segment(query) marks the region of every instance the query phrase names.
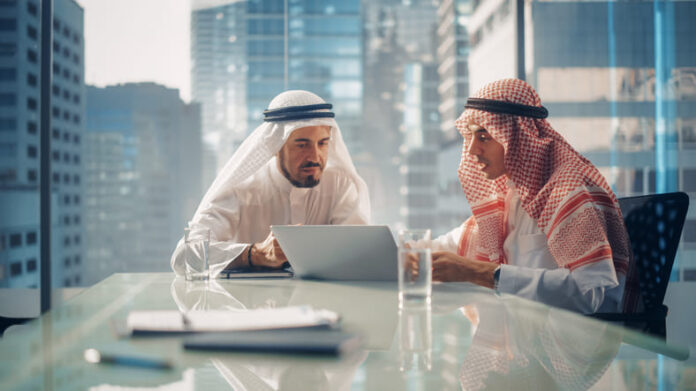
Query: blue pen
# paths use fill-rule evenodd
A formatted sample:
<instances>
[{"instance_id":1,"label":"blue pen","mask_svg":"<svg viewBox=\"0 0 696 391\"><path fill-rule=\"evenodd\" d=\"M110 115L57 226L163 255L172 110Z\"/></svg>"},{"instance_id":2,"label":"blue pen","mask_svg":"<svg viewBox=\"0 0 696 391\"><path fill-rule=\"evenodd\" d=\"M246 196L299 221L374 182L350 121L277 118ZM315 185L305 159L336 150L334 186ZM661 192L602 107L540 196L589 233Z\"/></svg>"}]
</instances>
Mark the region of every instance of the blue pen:
<instances>
[{"instance_id":1,"label":"blue pen","mask_svg":"<svg viewBox=\"0 0 696 391\"><path fill-rule=\"evenodd\" d=\"M172 365L169 361L161 359L112 354L106 354L94 348L89 348L84 351L84 357L86 361L95 364L100 363L120 365L154 369L171 369Z\"/></svg>"}]
</instances>

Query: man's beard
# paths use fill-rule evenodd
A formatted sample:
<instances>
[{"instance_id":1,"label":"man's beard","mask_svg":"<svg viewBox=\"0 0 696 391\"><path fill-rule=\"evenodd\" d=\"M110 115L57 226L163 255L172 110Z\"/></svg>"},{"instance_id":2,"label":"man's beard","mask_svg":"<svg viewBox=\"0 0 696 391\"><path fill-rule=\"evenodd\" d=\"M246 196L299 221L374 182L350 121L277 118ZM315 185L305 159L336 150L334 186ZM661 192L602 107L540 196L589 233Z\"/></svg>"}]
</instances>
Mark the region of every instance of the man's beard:
<instances>
[{"instance_id":1,"label":"man's beard","mask_svg":"<svg viewBox=\"0 0 696 391\"><path fill-rule=\"evenodd\" d=\"M321 180L313 175L308 176L303 182L298 181L292 178L290 174L286 168L284 163L281 159L281 164L280 164L283 175L289 180L293 186L300 188L311 188L317 186ZM314 167L319 167L321 171L322 167L317 163L308 163L299 168Z\"/></svg>"}]
</instances>

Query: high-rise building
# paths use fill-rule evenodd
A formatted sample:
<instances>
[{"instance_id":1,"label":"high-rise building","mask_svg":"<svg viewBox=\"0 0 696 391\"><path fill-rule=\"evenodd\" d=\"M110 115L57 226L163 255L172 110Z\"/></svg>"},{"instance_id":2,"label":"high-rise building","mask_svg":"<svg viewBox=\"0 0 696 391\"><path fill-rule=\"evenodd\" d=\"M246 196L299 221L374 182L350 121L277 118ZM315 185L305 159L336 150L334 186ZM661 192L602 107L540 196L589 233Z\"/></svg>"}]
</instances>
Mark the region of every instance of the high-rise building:
<instances>
[{"instance_id":1,"label":"high-rise building","mask_svg":"<svg viewBox=\"0 0 696 391\"><path fill-rule=\"evenodd\" d=\"M696 34L696 1L641 2L587 1L535 1L525 2L525 24L524 63L525 77L537 90L550 113L549 122L577 149L596 164L620 197L680 190L692 195L696 190L695 136L696 60L693 39ZM478 2L469 24L472 46L469 62L471 90L475 90L487 82L500 78L516 76L515 15L513 2L502 0L484 0ZM696 214L689 212L677 261L685 279L696 279L696 264L692 255L696 249Z\"/></svg>"},{"instance_id":2,"label":"high-rise building","mask_svg":"<svg viewBox=\"0 0 696 391\"><path fill-rule=\"evenodd\" d=\"M400 169L403 180L400 193L403 197L401 211L402 221L405 227L413 229L435 229L438 224L438 156L440 136L440 117L438 111L438 81L437 66L433 63L426 65L419 63L405 64L404 95L403 141L401 148L403 158Z\"/></svg>"},{"instance_id":3,"label":"high-rise building","mask_svg":"<svg viewBox=\"0 0 696 391\"><path fill-rule=\"evenodd\" d=\"M0 192L7 201L0 204L0 276L0 286L25 287L38 285L39 222L38 207L40 84L40 45L41 29L39 0L0 2ZM83 10L74 0L55 0L53 10L53 43L51 98L51 189L53 202L52 251L52 286L67 286L84 284L83 267L84 232L83 227L81 139L84 127L84 57ZM27 212L18 215L18 210Z\"/></svg>"},{"instance_id":4,"label":"high-rise building","mask_svg":"<svg viewBox=\"0 0 696 391\"><path fill-rule=\"evenodd\" d=\"M213 180L218 169L222 167L247 134L246 76L248 67L246 55L247 47L247 2L235 0L193 0L191 15L191 78L192 100L201 103L203 136L205 157L203 170L204 184L209 185Z\"/></svg>"},{"instance_id":5,"label":"high-rise building","mask_svg":"<svg viewBox=\"0 0 696 391\"><path fill-rule=\"evenodd\" d=\"M85 220L87 243L87 281L94 283L114 272L127 271L160 271L169 270L168 260L188 221L193 214L202 196L202 183L201 172L202 160L200 107L197 103L187 104L180 100L178 90L150 83L135 83L102 88L87 87L87 122L85 142Z\"/></svg>"},{"instance_id":6,"label":"high-rise building","mask_svg":"<svg viewBox=\"0 0 696 391\"><path fill-rule=\"evenodd\" d=\"M462 142L455 125L455 121L462 113L469 94L469 77L468 73L470 44L467 27L471 14L472 0L443 0L438 7L437 52L439 83L438 89L440 100L439 110L441 118L440 122L441 138L438 166L438 178L439 182L437 232L444 232L461 224L471 214L458 177L457 170L461 158Z\"/></svg>"},{"instance_id":7,"label":"high-rise building","mask_svg":"<svg viewBox=\"0 0 696 391\"><path fill-rule=\"evenodd\" d=\"M435 58L436 3L430 0L408 1L381 0L372 2L364 2L363 14L365 58L365 93L363 139L367 151L372 157L378 180L371 184L370 190L373 201L373 220L399 228L416 224L420 226L428 219L423 217L424 205L421 198L413 195L423 190L426 182L438 183L436 179L429 178L424 182L419 181L414 173L424 169L421 147L430 148L428 144L417 146L407 141L408 137L417 138L428 132L426 128L432 114L428 108L439 103L439 96L427 94L433 75L427 71Z\"/></svg>"}]
</instances>

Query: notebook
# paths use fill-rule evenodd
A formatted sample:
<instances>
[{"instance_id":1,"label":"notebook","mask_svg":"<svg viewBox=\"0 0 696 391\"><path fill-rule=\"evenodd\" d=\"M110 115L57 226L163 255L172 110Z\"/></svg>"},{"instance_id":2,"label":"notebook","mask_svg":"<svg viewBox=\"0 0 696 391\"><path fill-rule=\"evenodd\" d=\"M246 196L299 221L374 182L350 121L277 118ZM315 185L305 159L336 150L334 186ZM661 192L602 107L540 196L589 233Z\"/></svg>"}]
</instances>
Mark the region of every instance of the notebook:
<instances>
[{"instance_id":1,"label":"notebook","mask_svg":"<svg viewBox=\"0 0 696 391\"><path fill-rule=\"evenodd\" d=\"M295 275L304 278L330 280L397 281L397 247L392 234L388 226L352 225L273 225L271 229L292 266Z\"/></svg>"},{"instance_id":2,"label":"notebook","mask_svg":"<svg viewBox=\"0 0 696 391\"><path fill-rule=\"evenodd\" d=\"M363 339L356 335L337 330L306 329L298 330L278 330L244 331L196 335L184 340L184 347L188 349L222 351L233 351L279 353L336 355L345 354L360 347Z\"/></svg>"}]
</instances>

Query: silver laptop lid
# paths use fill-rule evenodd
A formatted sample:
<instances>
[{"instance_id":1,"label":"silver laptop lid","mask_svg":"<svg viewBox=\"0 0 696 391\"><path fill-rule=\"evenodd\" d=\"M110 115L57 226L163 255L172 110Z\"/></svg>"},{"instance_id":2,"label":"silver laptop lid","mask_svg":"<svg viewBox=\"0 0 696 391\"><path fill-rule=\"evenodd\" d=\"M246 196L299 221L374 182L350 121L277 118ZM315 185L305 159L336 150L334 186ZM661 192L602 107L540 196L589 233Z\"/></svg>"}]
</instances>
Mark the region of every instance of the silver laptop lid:
<instances>
[{"instance_id":1,"label":"silver laptop lid","mask_svg":"<svg viewBox=\"0 0 696 391\"><path fill-rule=\"evenodd\" d=\"M271 229L292 266L295 275L304 278L332 280L356 280L397 281L397 248L392 234L388 226L349 225L273 225Z\"/></svg>"}]
</instances>

